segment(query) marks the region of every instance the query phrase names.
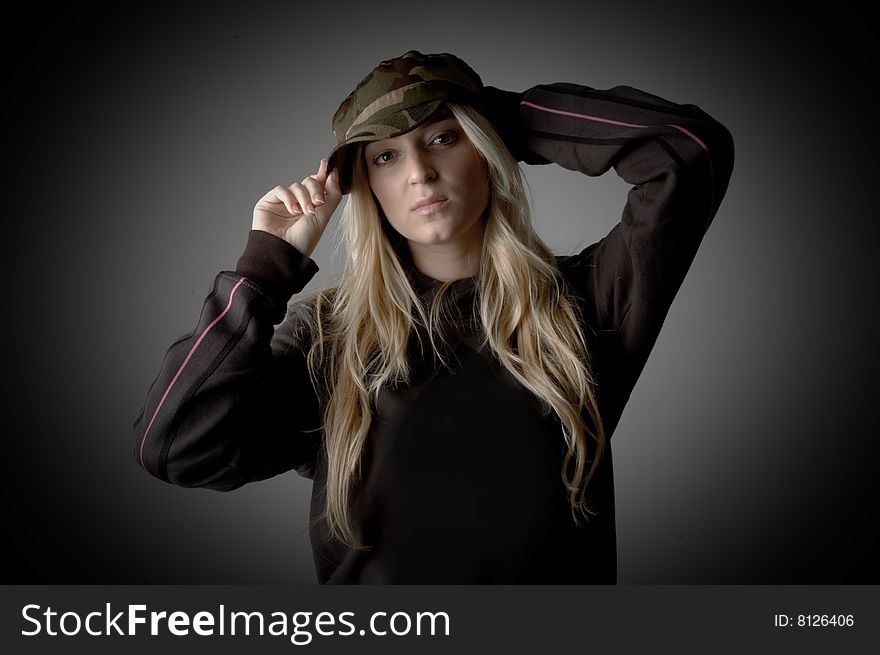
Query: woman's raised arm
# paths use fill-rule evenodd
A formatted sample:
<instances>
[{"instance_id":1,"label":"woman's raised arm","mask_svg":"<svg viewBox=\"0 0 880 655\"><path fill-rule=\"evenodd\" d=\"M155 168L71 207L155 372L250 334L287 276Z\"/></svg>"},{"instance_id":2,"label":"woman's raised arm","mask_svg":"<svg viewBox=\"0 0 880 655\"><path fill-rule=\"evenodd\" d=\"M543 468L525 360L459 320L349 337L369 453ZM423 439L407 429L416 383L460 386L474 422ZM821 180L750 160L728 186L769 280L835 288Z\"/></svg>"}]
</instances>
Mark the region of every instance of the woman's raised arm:
<instances>
[{"instance_id":1,"label":"woman's raised arm","mask_svg":"<svg viewBox=\"0 0 880 655\"><path fill-rule=\"evenodd\" d=\"M734 146L729 130L696 106L677 104L624 85L603 91L573 84L559 83L538 86L518 94L487 87L487 103L504 140L519 160L534 164L554 163L596 177L613 168L623 180L631 184L619 223L601 240L572 257L560 257L560 267L586 303L585 316L597 338L601 338L605 397L620 410L643 368L672 303L727 190L734 162Z\"/></svg>"}]
</instances>

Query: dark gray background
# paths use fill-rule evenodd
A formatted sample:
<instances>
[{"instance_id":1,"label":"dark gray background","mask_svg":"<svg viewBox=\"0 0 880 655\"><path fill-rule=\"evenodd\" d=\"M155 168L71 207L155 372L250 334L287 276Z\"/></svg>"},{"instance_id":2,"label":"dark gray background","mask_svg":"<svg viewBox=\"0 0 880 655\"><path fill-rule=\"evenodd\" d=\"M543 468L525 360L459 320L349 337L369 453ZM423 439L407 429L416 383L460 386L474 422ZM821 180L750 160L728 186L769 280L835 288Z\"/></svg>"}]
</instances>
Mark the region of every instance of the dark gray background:
<instances>
[{"instance_id":1,"label":"dark gray background","mask_svg":"<svg viewBox=\"0 0 880 655\"><path fill-rule=\"evenodd\" d=\"M726 124L736 138L737 160L730 190L678 297L615 436L620 583L655 584L878 583L877 534L876 349L876 107L867 100L876 72L866 24L833 11L800 6L795 13L712 4L642 7L545 0L531 7L491 3L248 3L240 8L18 9L5 24L18 43L9 49L7 162L5 458L6 539L13 544L3 581L22 583L314 583L306 526L309 483L292 473L227 494L170 487L147 476L135 465L131 425L169 344L192 329L217 271L233 268L249 231L253 204L267 189L308 175L333 144L328 123L339 102L377 61L411 49L456 52L489 84L516 91L543 82L568 81L600 88L628 84L679 102L695 103ZM540 232L557 252L573 252L602 237L617 222L627 188L611 174L596 181L550 166L527 168ZM322 270L309 288L331 284L339 267L331 231L314 255Z\"/></svg>"}]
</instances>

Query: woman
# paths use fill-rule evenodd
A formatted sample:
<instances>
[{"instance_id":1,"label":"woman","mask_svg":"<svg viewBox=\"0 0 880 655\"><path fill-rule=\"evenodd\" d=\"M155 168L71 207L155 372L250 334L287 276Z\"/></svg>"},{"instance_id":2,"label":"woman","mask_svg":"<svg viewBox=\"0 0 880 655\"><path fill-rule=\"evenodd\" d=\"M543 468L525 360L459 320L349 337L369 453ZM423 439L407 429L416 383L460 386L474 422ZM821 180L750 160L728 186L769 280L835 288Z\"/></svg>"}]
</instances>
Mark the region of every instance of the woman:
<instances>
[{"instance_id":1,"label":"woman","mask_svg":"<svg viewBox=\"0 0 880 655\"><path fill-rule=\"evenodd\" d=\"M257 203L247 246L234 272L219 273L195 331L172 346L135 426L137 459L149 473L175 484L227 490L293 469L313 480L311 537L319 583L612 583L617 580L611 447L609 441L668 311L727 187L734 159L729 131L694 106L675 104L624 86L605 91L567 84L549 84L516 94L483 85L478 75L458 57L410 52L377 65L341 105L332 124L339 143L314 174L295 184L275 187ZM573 256L554 257L532 229L519 161L532 164L554 163L595 177L613 168L632 187L620 222L605 238ZM341 218L350 256L338 287L291 302L318 270L310 256L344 194L349 194Z\"/></svg>"}]
</instances>

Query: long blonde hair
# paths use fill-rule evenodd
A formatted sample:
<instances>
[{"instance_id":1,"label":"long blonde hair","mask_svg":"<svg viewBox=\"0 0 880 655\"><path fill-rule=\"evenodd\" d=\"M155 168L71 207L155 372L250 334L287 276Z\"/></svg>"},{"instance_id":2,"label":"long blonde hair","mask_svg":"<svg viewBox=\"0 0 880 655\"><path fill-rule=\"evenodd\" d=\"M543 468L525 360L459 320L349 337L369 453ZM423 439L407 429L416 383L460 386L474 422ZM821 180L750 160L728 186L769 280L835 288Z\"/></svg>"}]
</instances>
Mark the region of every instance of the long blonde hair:
<instances>
[{"instance_id":1,"label":"long blonde hair","mask_svg":"<svg viewBox=\"0 0 880 655\"><path fill-rule=\"evenodd\" d=\"M487 344L503 367L558 417L567 446L560 476L568 491L574 522L589 512L584 492L598 465L606 439L598 409L587 344L578 320L576 302L568 296L554 256L533 229L523 173L487 118L466 105L448 105L469 141L488 163L491 196L485 223L477 285L480 316ZM424 306L385 230L371 191L360 151L353 173L352 189L340 219L349 257L337 287L318 294L315 307L315 338L307 360L316 388L326 390L323 430L327 467L324 518L334 536L353 548L363 548L349 518L350 495L361 476L361 459L372 418L372 409L383 385L408 382L410 371L406 347L417 326L426 326L434 349L434 327L444 284L428 308Z\"/></svg>"}]
</instances>

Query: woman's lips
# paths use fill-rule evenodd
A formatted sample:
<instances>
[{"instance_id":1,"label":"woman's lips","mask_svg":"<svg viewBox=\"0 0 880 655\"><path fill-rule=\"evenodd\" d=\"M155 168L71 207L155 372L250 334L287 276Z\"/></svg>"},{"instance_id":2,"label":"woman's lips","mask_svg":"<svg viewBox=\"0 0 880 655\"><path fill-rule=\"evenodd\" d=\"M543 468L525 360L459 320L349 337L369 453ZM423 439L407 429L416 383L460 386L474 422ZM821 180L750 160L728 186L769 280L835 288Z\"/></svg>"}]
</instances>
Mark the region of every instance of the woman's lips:
<instances>
[{"instance_id":1,"label":"woman's lips","mask_svg":"<svg viewBox=\"0 0 880 655\"><path fill-rule=\"evenodd\" d=\"M448 199L439 199L427 202L426 204L419 204L411 210L414 213L422 215L427 215L432 214L441 210L448 204Z\"/></svg>"}]
</instances>

